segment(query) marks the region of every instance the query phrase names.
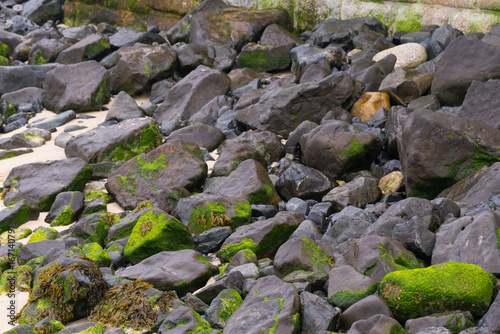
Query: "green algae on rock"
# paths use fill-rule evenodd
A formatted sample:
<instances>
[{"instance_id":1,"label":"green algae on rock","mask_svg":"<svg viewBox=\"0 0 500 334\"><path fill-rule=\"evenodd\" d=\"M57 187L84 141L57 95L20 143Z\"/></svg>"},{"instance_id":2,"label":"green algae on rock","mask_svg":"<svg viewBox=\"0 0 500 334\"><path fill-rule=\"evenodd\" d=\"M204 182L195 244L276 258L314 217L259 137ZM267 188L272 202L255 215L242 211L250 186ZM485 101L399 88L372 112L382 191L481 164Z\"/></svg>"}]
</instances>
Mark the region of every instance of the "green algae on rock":
<instances>
[{"instance_id":1,"label":"green algae on rock","mask_svg":"<svg viewBox=\"0 0 500 334\"><path fill-rule=\"evenodd\" d=\"M86 256L97 263L100 267L109 267L111 264L111 259L107 253L98 243L94 242L92 243L88 243L84 245L83 244L82 250L85 256Z\"/></svg>"},{"instance_id":2,"label":"green algae on rock","mask_svg":"<svg viewBox=\"0 0 500 334\"><path fill-rule=\"evenodd\" d=\"M7 244L9 239L18 240L25 238L31 234L32 230L28 228L19 228L12 231L7 231L3 232L0 236L0 243L1 245L5 245Z\"/></svg>"},{"instance_id":3,"label":"green algae on rock","mask_svg":"<svg viewBox=\"0 0 500 334\"><path fill-rule=\"evenodd\" d=\"M392 272L386 275L381 281L378 292L385 300L397 319L402 321L427 315L454 310L469 311L476 319L481 317L489 307L493 292L493 287L497 281L494 277L475 265L463 263L448 262L431 266L426 268Z\"/></svg>"}]
</instances>

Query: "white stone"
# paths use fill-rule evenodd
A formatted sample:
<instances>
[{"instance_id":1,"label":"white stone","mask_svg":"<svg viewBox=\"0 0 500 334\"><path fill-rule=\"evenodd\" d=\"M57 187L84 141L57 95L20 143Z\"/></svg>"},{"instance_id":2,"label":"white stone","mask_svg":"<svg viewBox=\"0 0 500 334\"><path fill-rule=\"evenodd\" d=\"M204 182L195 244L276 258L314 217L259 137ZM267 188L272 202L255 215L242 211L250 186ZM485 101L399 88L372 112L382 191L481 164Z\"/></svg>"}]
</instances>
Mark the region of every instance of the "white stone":
<instances>
[{"instance_id":1,"label":"white stone","mask_svg":"<svg viewBox=\"0 0 500 334\"><path fill-rule=\"evenodd\" d=\"M425 48L421 45L417 43L407 43L388 49L384 50L378 53L373 57L373 61L378 61L390 54L396 55L397 59L394 69L396 70L401 68L406 69L414 68L423 63L427 60L427 56Z\"/></svg>"}]
</instances>

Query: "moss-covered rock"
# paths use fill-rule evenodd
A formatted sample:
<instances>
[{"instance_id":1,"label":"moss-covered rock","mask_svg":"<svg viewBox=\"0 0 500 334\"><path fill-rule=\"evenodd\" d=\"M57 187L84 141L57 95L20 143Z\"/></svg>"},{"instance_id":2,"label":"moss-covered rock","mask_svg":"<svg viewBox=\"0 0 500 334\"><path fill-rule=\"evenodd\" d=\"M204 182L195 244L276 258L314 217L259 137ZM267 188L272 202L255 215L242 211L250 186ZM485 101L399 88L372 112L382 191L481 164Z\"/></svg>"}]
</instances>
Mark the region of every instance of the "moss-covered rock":
<instances>
[{"instance_id":1,"label":"moss-covered rock","mask_svg":"<svg viewBox=\"0 0 500 334\"><path fill-rule=\"evenodd\" d=\"M50 318L46 318L42 320L35 324L35 329L38 333L49 334L55 334L59 332L61 330L65 328L65 326L59 321Z\"/></svg>"},{"instance_id":2,"label":"moss-covered rock","mask_svg":"<svg viewBox=\"0 0 500 334\"><path fill-rule=\"evenodd\" d=\"M92 191L86 192L84 194L84 200L86 201L97 198L101 198L105 200L106 203L110 203L112 200L111 196L108 193L101 190L94 190L96 191Z\"/></svg>"},{"instance_id":3,"label":"moss-covered rock","mask_svg":"<svg viewBox=\"0 0 500 334\"><path fill-rule=\"evenodd\" d=\"M38 218L39 214L39 210L33 204L26 200L20 200L20 201L7 207L0 212L0 231L7 231L10 229L14 229L25 223L29 220L34 220ZM13 189L15 192L15 186L16 182L14 182L10 188L6 188L3 193L6 197Z\"/></svg>"},{"instance_id":4,"label":"moss-covered rock","mask_svg":"<svg viewBox=\"0 0 500 334\"><path fill-rule=\"evenodd\" d=\"M166 317L160 328L160 332L164 333L173 332L191 333L204 334L209 334L213 333L217 334L221 333L219 331L215 332L208 322L201 317L197 312L185 306L181 306L176 309ZM176 329L180 327L183 328Z\"/></svg>"},{"instance_id":5,"label":"moss-covered rock","mask_svg":"<svg viewBox=\"0 0 500 334\"><path fill-rule=\"evenodd\" d=\"M226 289L221 292L212 302L209 308L206 312L206 318L212 326L217 327L222 327L222 328L226 325L229 318L239 307L243 301L240 295L236 290L232 289Z\"/></svg>"},{"instance_id":6,"label":"moss-covered rock","mask_svg":"<svg viewBox=\"0 0 500 334\"><path fill-rule=\"evenodd\" d=\"M8 293L14 291L31 291L31 284L33 272L32 267L25 265L21 266L17 266L13 269L5 270L2 274L0 281L0 291L4 291Z\"/></svg>"},{"instance_id":7,"label":"moss-covered rock","mask_svg":"<svg viewBox=\"0 0 500 334\"><path fill-rule=\"evenodd\" d=\"M20 228L5 232L0 235L0 243L1 245L5 245L7 244L9 239L14 240L19 240L25 238L31 234L32 230L28 228Z\"/></svg>"},{"instance_id":8,"label":"moss-covered rock","mask_svg":"<svg viewBox=\"0 0 500 334\"><path fill-rule=\"evenodd\" d=\"M73 217L75 213L72 209L70 205L69 205L65 207L64 208L55 219L51 222L50 226L63 226L71 224L73 221Z\"/></svg>"},{"instance_id":9,"label":"moss-covered rock","mask_svg":"<svg viewBox=\"0 0 500 334\"><path fill-rule=\"evenodd\" d=\"M94 213L80 220L71 227L70 230L71 235L75 236L83 240L87 243L97 242L99 245L104 246L108 231L110 227L120 220L120 218L118 215L111 213Z\"/></svg>"},{"instance_id":10,"label":"moss-covered rock","mask_svg":"<svg viewBox=\"0 0 500 334\"><path fill-rule=\"evenodd\" d=\"M468 311L477 319L485 313L489 306L493 291L493 287L497 281L494 277L475 265L463 263L448 262L420 269L409 270L392 272L385 276L380 284L378 292L385 300L397 319L401 321L432 314L455 310Z\"/></svg>"},{"instance_id":11,"label":"moss-covered rock","mask_svg":"<svg viewBox=\"0 0 500 334\"><path fill-rule=\"evenodd\" d=\"M59 232L56 229L44 227L45 226L41 226L37 228L36 228L30 238L28 242L29 243L37 242L43 240L54 240Z\"/></svg>"},{"instance_id":12,"label":"moss-covered rock","mask_svg":"<svg viewBox=\"0 0 500 334\"><path fill-rule=\"evenodd\" d=\"M137 263L150 256L162 251L174 251L184 249L192 249L194 246L194 241L191 235L183 224L175 218L165 213L161 214L151 211L140 217L132 232L124 250L124 255L127 260L132 263Z\"/></svg>"},{"instance_id":13,"label":"moss-covered rock","mask_svg":"<svg viewBox=\"0 0 500 334\"><path fill-rule=\"evenodd\" d=\"M111 259L105 250L97 243L93 242L94 243L90 243L83 245L82 250L85 256L96 262L100 267L109 267L111 264Z\"/></svg>"}]
</instances>

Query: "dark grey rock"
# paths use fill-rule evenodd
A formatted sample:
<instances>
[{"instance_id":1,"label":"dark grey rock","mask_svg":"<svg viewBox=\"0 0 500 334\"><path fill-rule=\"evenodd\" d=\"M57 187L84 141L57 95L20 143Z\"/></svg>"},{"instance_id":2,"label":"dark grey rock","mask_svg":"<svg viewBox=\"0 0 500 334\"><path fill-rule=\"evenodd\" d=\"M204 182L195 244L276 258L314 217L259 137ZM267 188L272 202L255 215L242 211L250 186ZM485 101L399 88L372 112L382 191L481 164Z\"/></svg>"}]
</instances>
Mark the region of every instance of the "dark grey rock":
<instances>
[{"instance_id":1,"label":"dark grey rock","mask_svg":"<svg viewBox=\"0 0 500 334\"><path fill-rule=\"evenodd\" d=\"M36 128L48 130L58 127L65 124L70 121L76 118L76 112L73 110L67 110L62 112L61 112L54 116L48 119L42 119L38 121L33 121L28 124L28 128Z\"/></svg>"},{"instance_id":2,"label":"dark grey rock","mask_svg":"<svg viewBox=\"0 0 500 334\"><path fill-rule=\"evenodd\" d=\"M332 189L334 185L325 174L318 170L298 163L294 163L281 175L275 186L280 195L287 200L289 200L293 197L296 197L306 199L312 198L313 199L319 200Z\"/></svg>"},{"instance_id":3,"label":"dark grey rock","mask_svg":"<svg viewBox=\"0 0 500 334\"><path fill-rule=\"evenodd\" d=\"M106 115L106 121L115 119L120 122L127 119L138 118L145 116L142 111L138 106L133 98L125 92L121 90L118 94L113 101Z\"/></svg>"},{"instance_id":4,"label":"dark grey rock","mask_svg":"<svg viewBox=\"0 0 500 334\"><path fill-rule=\"evenodd\" d=\"M322 298L314 294L305 291L300 294L301 309L302 319L302 334L315 334L322 330L327 331L334 331L338 329L338 323L340 315L339 311L330 305Z\"/></svg>"}]
</instances>

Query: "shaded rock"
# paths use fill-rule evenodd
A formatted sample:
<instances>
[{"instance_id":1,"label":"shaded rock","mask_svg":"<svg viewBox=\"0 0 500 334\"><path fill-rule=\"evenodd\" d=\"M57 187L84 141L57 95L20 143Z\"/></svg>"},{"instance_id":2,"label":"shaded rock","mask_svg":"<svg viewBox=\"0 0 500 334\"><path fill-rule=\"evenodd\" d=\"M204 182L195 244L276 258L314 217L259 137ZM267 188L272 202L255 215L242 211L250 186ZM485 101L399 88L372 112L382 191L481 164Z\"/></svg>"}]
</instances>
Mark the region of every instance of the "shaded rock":
<instances>
[{"instance_id":1,"label":"shaded rock","mask_svg":"<svg viewBox=\"0 0 500 334\"><path fill-rule=\"evenodd\" d=\"M74 157L78 157L85 161L92 163L119 161L128 160L139 154L150 150L161 143L161 137L159 133L159 129L153 121L147 118L136 118L123 121L115 125L107 126L100 126L74 137L68 141L65 147L65 153L68 158Z\"/></svg>"},{"instance_id":2,"label":"shaded rock","mask_svg":"<svg viewBox=\"0 0 500 334\"><path fill-rule=\"evenodd\" d=\"M110 52L110 43L109 39L106 35L94 34L86 37L77 43L61 51L57 57L56 62L63 64L73 64L95 59L99 60L105 56Z\"/></svg>"},{"instance_id":3,"label":"shaded rock","mask_svg":"<svg viewBox=\"0 0 500 334\"><path fill-rule=\"evenodd\" d=\"M226 325L224 331L228 333L237 333L242 332L253 333L257 331L275 328L277 331L285 333L300 333L300 322L296 314L300 314L300 301L296 290L292 284L283 282L278 278L274 276L269 276L258 279L241 305L228 320ZM253 315L250 319L247 315L250 310Z\"/></svg>"},{"instance_id":4,"label":"shaded rock","mask_svg":"<svg viewBox=\"0 0 500 334\"><path fill-rule=\"evenodd\" d=\"M227 177L205 190L206 193L211 194L216 194L224 196L248 199L251 204L265 204L276 205L279 201L279 197L266 171L262 165L256 161L251 159L248 159L239 164L239 166Z\"/></svg>"},{"instance_id":5,"label":"shaded rock","mask_svg":"<svg viewBox=\"0 0 500 334\"><path fill-rule=\"evenodd\" d=\"M334 188L322 198L322 202L328 202L332 203L335 211L340 211L348 206L363 207L367 204L374 203L379 199L381 194L377 184L377 180L370 177L358 177L351 181Z\"/></svg>"},{"instance_id":6,"label":"shaded rock","mask_svg":"<svg viewBox=\"0 0 500 334\"><path fill-rule=\"evenodd\" d=\"M58 240L42 240L35 242L27 243L26 245L22 246L16 256L18 263L22 265L26 264L30 260L42 256L46 256L50 252L52 248L62 249L62 250L70 248L75 245L72 241Z\"/></svg>"},{"instance_id":7,"label":"shaded rock","mask_svg":"<svg viewBox=\"0 0 500 334\"><path fill-rule=\"evenodd\" d=\"M201 109L190 118L189 123L190 124L202 123L214 126L217 126L217 121L220 115L223 119L223 116L232 106L235 100L225 95L221 95L216 97L215 97L201 108ZM219 126L218 128L224 128Z\"/></svg>"},{"instance_id":8,"label":"shaded rock","mask_svg":"<svg viewBox=\"0 0 500 334\"><path fill-rule=\"evenodd\" d=\"M106 188L110 194L112 194L118 204L124 208L133 209L141 202L145 200L155 201L155 194L159 191L166 190L176 187L183 187L189 190L195 189L202 184L207 174L207 167L203 159L201 152L196 144L177 139L162 145L145 155L140 155L126 162L116 170L111 173L106 184Z\"/></svg>"},{"instance_id":9,"label":"shaded rock","mask_svg":"<svg viewBox=\"0 0 500 334\"><path fill-rule=\"evenodd\" d=\"M106 121L110 120L115 119L120 122L127 119L138 118L143 117L144 115L141 109L137 105L137 104L133 98L125 92L121 90L118 94L113 101L106 115Z\"/></svg>"},{"instance_id":10,"label":"shaded rock","mask_svg":"<svg viewBox=\"0 0 500 334\"><path fill-rule=\"evenodd\" d=\"M214 97L225 94L229 90L230 81L229 77L224 73L218 70L208 68L205 66L201 65L176 84L167 94L164 101L155 112L154 117L161 126L161 132L167 135L173 131L181 127L182 123L186 122L206 104L211 101Z\"/></svg>"},{"instance_id":11,"label":"shaded rock","mask_svg":"<svg viewBox=\"0 0 500 334\"><path fill-rule=\"evenodd\" d=\"M233 140L227 140L221 148L219 157L215 163L211 175L212 177L219 176L227 176L239 166L239 164L248 159L252 159L257 161L265 168L267 168L267 161L258 150L246 143L231 141Z\"/></svg>"},{"instance_id":12,"label":"shaded rock","mask_svg":"<svg viewBox=\"0 0 500 334\"><path fill-rule=\"evenodd\" d=\"M432 256L432 264L442 263L451 261L469 263L477 265L486 271L494 274L500 272L499 250L496 246L498 239L498 235L497 230L500 225L500 217L497 213L489 211L485 211L473 217L463 217L449 223L442 225L436 234L436 240L434 250Z\"/></svg>"},{"instance_id":13,"label":"shaded rock","mask_svg":"<svg viewBox=\"0 0 500 334\"><path fill-rule=\"evenodd\" d=\"M180 139L194 142L201 148L206 148L210 152L214 150L224 141L225 137L224 133L218 129L212 126L206 124L200 123L196 123L196 124L184 127L174 131L168 136L167 140L169 141L176 138Z\"/></svg>"},{"instance_id":14,"label":"shaded rock","mask_svg":"<svg viewBox=\"0 0 500 334\"><path fill-rule=\"evenodd\" d=\"M391 238L371 235L356 240L350 239L340 245L336 250L344 257L343 261L338 261L338 265L345 264L351 265L358 271L378 282L388 273L393 271L417 268L422 267L421 263L417 259L414 254L409 251L399 242Z\"/></svg>"},{"instance_id":15,"label":"shaded rock","mask_svg":"<svg viewBox=\"0 0 500 334\"><path fill-rule=\"evenodd\" d=\"M489 80L484 83L476 80L474 80L468 89L464 101L460 110L457 116L472 118L480 120L495 128L500 129L500 117L498 116L500 112L500 102L496 97L495 93L500 89L500 80Z\"/></svg>"},{"instance_id":16,"label":"shaded rock","mask_svg":"<svg viewBox=\"0 0 500 334\"><path fill-rule=\"evenodd\" d=\"M321 331L333 331L337 330L340 313L333 307L320 297L314 294L304 291L300 295L302 322L302 334L309 334L318 333Z\"/></svg>"},{"instance_id":17,"label":"shaded rock","mask_svg":"<svg viewBox=\"0 0 500 334\"><path fill-rule=\"evenodd\" d=\"M357 321L353 323L347 334L388 334L396 332L403 332L404 330L400 324L396 320L389 316L381 314L377 314L372 316L367 319Z\"/></svg>"},{"instance_id":18,"label":"shaded rock","mask_svg":"<svg viewBox=\"0 0 500 334\"><path fill-rule=\"evenodd\" d=\"M460 312L449 312L441 314L432 315L415 319L411 319L405 322L405 328L406 332L411 334L418 333L430 327L441 327L449 329L455 332L461 332L461 331L474 326L474 320L470 312Z\"/></svg>"},{"instance_id":19,"label":"shaded rock","mask_svg":"<svg viewBox=\"0 0 500 334\"><path fill-rule=\"evenodd\" d=\"M50 130L65 124L70 121L76 118L76 114L74 110L67 110L62 112L61 112L54 116L47 119L41 119L37 121L34 121L28 124L28 128L35 128L47 130Z\"/></svg>"},{"instance_id":20,"label":"shaded rock","mask_svg":"<svg viewBox=\"0 0 500 334\"><path fill-rule=\"evenodd\" d=\"M476 204L485 201L498 194L499 192L500 179L498 177L500 168L500 164L498 162L489 167L485 166L476 172L468 176L440 193L439 197L443 196L454 201L471 204Z\"/></svg>"},{"instance_id":21,"label":"shaded rock","mask_svg":"<svg viewBox=\"0 0 500 334\"><path fill-rule=\"evenodd\" d=\"M286 138L297 126L305 120L309 120L318 123L325 114L334 106L338 106L347 101L350 97L357 98L357 94L355 90L355 83L349 75L342 72L338 72L333 74L318 82L314 82L306 83L284 87L270 91L261 97L258 103L252 105L238 112L235 117L236 121L241 125L248 128L271 131Z\"/></svg>"},{"instance_id":22,"label":"shaded rock","mask_svg":"<svg viewBox=\"0 0 500 334\"><path fill-rule=\"evenodd\" d=\"M177 56L171 47L165 46L131 46L120 48L116 54L116 66L110 70L110 78L111 90L114 92L124 91L130 95L134 96L151 89L151 85L156 82L169 77L173 74Z\"/></svg>"},{"instance_id":23,"label":"shaded rock","mask_svg":"<svg viewBox=\"0 0 500 334\"><path fill-rule=\"evenodd\" d=\"M349 265L343 265L345 266L334 267L329 274L328 297L329 303L340 308L345 310L362 299L375 293L377 288L377 282L359 272L353 267Z\"/></svg>"},{"instance_id":24,"label":"shaded rock","mask_svg":"<svg viewBox=\"0 0 500 334\"><path fill-rule=\"evenodd\" d=\"M25 199L23 199L12 205L8 206L4 209L0 211L0 231L4 232L5 231L16 228L25 223L29 220L34 220L38 219L39 213L39 209L29 201Z\"/></svg>"},{"instance_id":25,"label":"shaded rock","mask_svg":"<svg viewBox=\"0 0 500 334\"><path fill-rule=\"evenodd\" d=\"M62 192L57 195L55 199L54 203L51 207L49 212L46 217L44 221L51 224L51 226L61 226L68 225L75 221L79 214L82 212L84 204L84 198L83 193L78 191L76 192Z\"/></svg>"},{"instance_id":26,"label":"shaded rock","mask_svg":"<svg viewBox=\"0 0 500 334\"><path fill-rule=\"evenodd\" d=\"M232 289L236 291L241 295L243 290L244 278L240 271L236 271L222 276L216 276L214 282L196 291L194 295L204 302L209 304L223 291L228 289Z\"/></svg>"},{"instance_id":27,"label":"shaded rock","mask_svg":"<svg viewBox=\"0 0 500 334\"><path fill-rule=\"evenodd\" d=\"M334 185L325 174L313 168L302 165L303 164L294 163L281 175L275 185L276 189L281 196L287 200L289 200L293 197L298 197L304 199L314 199L319 200L334 187Z\"/></svg>"},{"instance_id":28,"label":"shaded rock","mask_svg":"<svg viewBox=\"0 0 500 334\"><path fill-rule=\"evenodd\" d=\"M216 227L208 230L201 233L196 240L195 250L203 254L213 253L219 250L221 246L225 239L231 235L232 231L230 227L226 226L227 227Z\"/></svg>"},{"instance_id":29,"label":"shaded rock","mask_svg":"<svg viewBox=\"0 0 500 334\"><path fill-rule=\"evenodd\" d=\"M407 118L410 114L411 110L401 106L393 106L387 114L387 118L385 126L386 130L387 138L387 151L390 155L395 157L399 157L398 148L398 143L402 142L403 127L405 122Z\"/></svg>"},{"instance_id":30,"label":"shaded rock","mask_svg":"<svg viewBox=\"0 0 500 334\"><path fill-rule=\"evenodd\" d=\"M396 56L390 54L376 62L368 59L360 60L356 62L350 67L345 72L349 74L356 80L362 82L365 86L364 91L371 92L375 92L379 90L380 83L382 82L385 77L393 71L396 60Z\"/></svg>"},{"instance_id":31,"label":"shaded rock","mask_svg":"<svg viewBox=\"0 0 500 334\"><path fill-rule=\"evenodd\" d=\"M31 20L37 24L42 25L49 20L56 21L61 19L63 14L63 7L60 1L54 0L30 0L23 4L22 15L23 16Z\"/></svg>"},{"instance_id":32,"label":"shaded rock","mask_svg":"<svg viewBox=\"0 0 500 334\"><path fill-rule=\"evenodd\" d=\"M310 44L302 44L290 50L290 57L292 62L291 67L292 73L300 77L304 76L308 68L316 64L323 63L331 69L336 68L340 68L343 60L343 50L337 46L328 46L323 49ZM331 70L328 73L329 76L331 74Z\"/></svg>"},{"instance_id":33,"label":"shaded rock","mask_svg":"<svg viewBox=\"0 0 500 334\"><path fill-rule=\"evenodd\" d=\"M435 73L427 73L421 74L414 70L397 69L396 71L386 76L380 85L379 90L387 93L391 96L391 101L395 104L400 104L406 106L414 100L423 95L430 87Z\"/></svg>"},{"instance_id":34,"label":"shaded rock","mask_svg":"<svg viewBox=\"0 0 500 334\"><path fill-rule=\"evenodd\" d=\"M81 191L91 175L91 168L83 160L75 159L56 160L47 162L31 163L19 166L12 169L4 183L4 187L9 189L4 199L4 203L6 206L14 204L23 199L25 199L38 205L40 211L49 211L56 197L60 192L67 191Z\"/></svg>"},{"instance_id":35,"label":"shaded rock","mask_svg":"<svg viewBox=\"0 0 500 334\"><path fill-rule=\"evenodd\" d=\"M241 49L243 45L249 42L257 41L264 30L269 25L275 23L283 27L288 27L290 23L288 12L282 8L271 8L259 10L254 10L238 7L228 7L210 11L202 11L193 16L191 20L189 44L207 44L214 45L218 44L228 46L237 50Z\"/></svg>"},{"instance_id":36,"label":"shaded rock","mask_svg":"<svg viewBox=\"0 0 500 334\"><path fill-rule=\"evenodd\" d=\"M302 135L306 134L319 125L315 123L307 120L298 125L295 130L290 133L288 138L285 144L285 153L291 154L295 156L301 156L302 154L300 150L300 140Z\"/></svg>"},{"instance_id":37,"label":"shaded rock","mask_svg":"<svg viewBox=\"0 0 500 334\"><path fill-rule=\"evenodd\" d=\"M59 66L55 64L46 64L48 65L18 66L0 66L0 95L11 92L14 92L27 87L33 87L42 88L45 77L48 72Z\"/></svg>"},{"instance_id":38,"label":"shaded rock","mask_svg":"<svg viewBox=\"0 0 500 334\"><path fill-rule=\"evenodd\" d=\"M40 104L43 102L43 89L35 87L27 87L19 90L8 93L2 94L0 101L0 105L5 102L12 105L16 108L20 105L24 103L28 103L33 104L37 103Z\"/></svg>"},{"instance_id":39,"label":"shaded rock","mask_svg":"<svg viewBox=\"0 0 500 334\"><path fill-rule=\"evenodd\" d=\"M360 238L372 224L374 220L374 216L369 214L363 210L352 206L348 206L331 218L331 225L322 237L322 241L328 244L335 245L341 244L351 238L354 239Z\"/></svg>"},{"instance_id":40,"label":"shaded rock","mask_svg":"<svg viewBox=\"0 0 500 334\"><path fill-rule=\"evenodd\" d=\"M345 330L350 329L353 324L359 321L363 320L367 320L375 316L385 316L383 321L385 325L387 321L385 319L394 317L391 311L384 300L380 296L376 295L371 295L364 298L359 301L351 306L342 313L340 317L340 328ZM361 328L365 327L361 324L358 324L355 328L361 327ZM373 318L370 322L374 320Z\"/></svg>"},{"instance_id":41,"label":"shaded rock","mask_svg":"<svg viewBox=\"0 0 500 334\"><path fill-rule=\"evenodd\" d=\"M418 98L410 102L407 107L411 110L424 109L426 109L436 111L440 109L441 107L439 101L436 96L432 95L426 95Z\"/></svg>"},{"instance_id":42,"label":"shaded rock","mask_svg":"<svg viewBox=\"0 0 500 334\"><path fill-rule=\"evenodd\" d=\"M475 318L479 318L486 312L492 296L493 284L490 275L477 266L463 263L448 262L443 264L434 265L426 268L390 273L381 281L379 291L393 312L396 319L400 321L453 310L469 311ZM469 289L470 284L474 285L477 289ZM418 279L419 284L414 284L414 279ZM411 303L406 302L411 299Z\"/></svg>"},{"instance_id":43,"label":"shaded rock","mask_svg":"<svg viewBox=\"0 0 500 334\"><path fill-rule=\"evenodd\" d=\"M409 250L419 257L424 259L429 260L432 256L436 238L435 234L428 230L421 219L415 216L410 219L396 224L392 232L392 237L396 240L400 242Z\"/></svg>"},{"instance_id":44,"label":"shaded rock","mask_svg":"<svg viewBox=\"0 0 500 334\"><path fill-rule=\"evenodd\" d=\"M304 219L302 214L294 212L281 212L272 218L265 220L258 221L250 225L245 225L240 227L229 237L225 240L218 255L222 258L229 261L237 252L243 249L250 249L260 258L271 256L276 252L281 245L286 242L288 238Z\"/></svg>"},{"instance_id":45,"label":"shaded rock","mask_svg":"<svg viewBox=\"0 0 500 334\"><path fill-rule=\"evenodd\" d=\"M152 85L150 97L150 101L155 104L159 104L163 102L168 92L176 83L173 79L167 79L156 82Z\"/></svg>"},{"instance_id":46,"label":"shaded rock","mask_svg":"<svg viewBox=\"0 0 500 334\"><path fill-rule=\"evenodd\" d=\"M332 73L329 63L326 59L321 59L319 62L311 64L304 72L300 79L300 83L319 81L326 77Z\"/></svg>"},{"instance_id":47,"label":"shaded rock","mask_svg":"<svg viewBox=\"0 0 500 334\"><path fill-rule=\"evenodd\" d=\"M474 80L485 81L489 79L495 79L500 78L500 71L495 64L495 59L497 59L500 52L500 47L489 45L475 38L464 36L459 36L452 41L436 62L436 72L431 89L432 94L437 96L442 106L457 106L461 105L466 95L468 89ZM479 58L472 55L477 54L481 55Z\"/></svg>"},{"instance_id":48,"label":"shaded rock","mask_svg":"<svg viewBox=\"0 0 500 334\"><path fill-rule=\"evenodd\" d=\"M146 282L151 284L156 288L160 290L175 290L179 293L184 293L188 291L192 291L204 285L209 277L213 275L216 268L205 260L203 261L199 259L204 258L201 254L193 250L187 249L176 251L163 251L149 257L137 264L129 267L118 273L117 276L129 279L141 279Z\"/></svg>"},{"instance_id":49,"label":"shaded rock","mask_svg":"<svg viewBox=\"0 0 500 334\"><path fill-rule=\"evenodd\" d=\"M64 65L56 68L47 73L44 82L44 105L47 109L57 113L71 109L78 112L97 110L101 110L103 104L109 103L109 75L105 68L95 61L89 61L72 65Z\"/></svg>"},{"instance_id":50,"label":"shaded rock","mask_svg":"<svg viewBox=\"0 0 500 334\"><path fill-rule=\"evenodd\" d=\"M300 143L306 165L321 171L331 178L335 179L346 173L355 169L362 168L373 160L378 154L382 147L382 142L377 136L363 132L344 122L340 121L331 121L323 125L315 128L301 138Z\"/></svg>"},{"instance_id":51,"label":"shaded rock","mask_svg":"<svg viewBox=\"0 0 500 334\"><path fill-rule=\"evenodd\" d=\"M199 65L203 65L213 69L224 71L229 70L234 64L237 54L235 50L229 47L220 45L194 44L180 44L174 45L174 49L177 54L177 65L181 72L187 74L196 69Z\"/></svg>"},{"instance_id":52,"label":"shaded rock","mask_svg":"<svg viewBox=\"0 0 500 334\"><path fill-rule=\"evenodd\" d=\"M31 65L42 65L46 63L51 63L55 62L60 52L67 48L68 46L60 41L56 39L50 39L46 38L37 42L32 46L28 56L28 63Z\"/></svg>"},{"instance_id":53,"label":"shaded rock","mask_svg":"<svg viewBox=\"0 0 500 334\"><path fill-rule=\"evenodd\" d=\"M373 61L378 61L384 58L389 54L395 55L397 59L394 68L395 70L402 69L407 69L414 68L425 62L427 59L427 54L425 48L421 45L417 43L407 43L379 52L373 57Z\"/></svg>"},{"instance_id":54,"label":"shaded rock","mask_svg":"<svg viewBox=\"0 0 500 334\"><path fill-rule=\"evenodd\" d=\"M483 122L425 110L416 110L410 114L405 123L402 138L398 149L404 172L406 189L408 196L434 197L441 191L457 182L481 167L492 164L500 159L500 155L491 148L500 146L500 133Z\"/></svg>"},{"instance_id":55,"label":"shaded rock","mask_svg":"<svg viewBox=\"0 0 500 334\"><path fill-rule=\"evenodd\" d=\"M291 62L289 54L294 45L292 44L277 46L273 45L265 45L254 43L247 43L242 49L236 60L236 66L242 68L247 67L253 69L258 72L267 72L280 70L284 70L290 67Z\"/></svg>"}]
</instances>

